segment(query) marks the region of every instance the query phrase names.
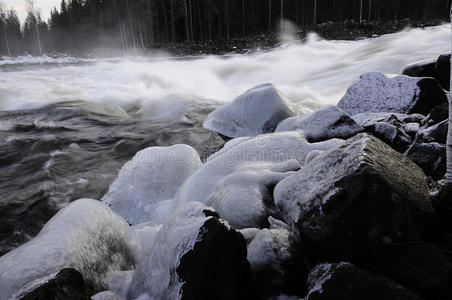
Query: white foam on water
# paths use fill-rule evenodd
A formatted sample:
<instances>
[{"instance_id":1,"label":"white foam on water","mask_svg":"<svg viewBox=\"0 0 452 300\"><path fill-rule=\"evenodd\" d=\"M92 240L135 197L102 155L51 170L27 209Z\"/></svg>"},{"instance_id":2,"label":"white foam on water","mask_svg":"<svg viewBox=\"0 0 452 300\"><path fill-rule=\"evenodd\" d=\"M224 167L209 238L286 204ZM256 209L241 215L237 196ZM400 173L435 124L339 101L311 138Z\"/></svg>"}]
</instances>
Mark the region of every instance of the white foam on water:
<instances>
[{"instance_id":1,"label":"white foam on water","mask_svg":"<svg viewBox=\"0 0 452 300\"><path fill-rule=\"evenodd\" d=\"M41 106L45 104L67 100L83 100L120 106L124 108L137 107L144 113L157 116L166 110L165 114L183 111L188 105L209 103L216 105L231 101L237 96L249 89L263 83L270 82L276 85L288 98L309 108L327 104L336 104L345 93L348 86L363 73L375 71L386 73L398 73L407 63L434 58L450 49L450 23L426 29L411 29L377 38L354 41L330 41L324 40L313 34L304 42L288 44L267 52L258 52L254 54L229 56L208 56L186 59L168 59L145 57L106 59L84 59L40 57L7 58L0 60L0 110L8 110ZM1 63L9 67L2 69ZM43 63L37 67L32 64ZM15 69L14 64L21 65Z\"/></svg>"}]
</instances>

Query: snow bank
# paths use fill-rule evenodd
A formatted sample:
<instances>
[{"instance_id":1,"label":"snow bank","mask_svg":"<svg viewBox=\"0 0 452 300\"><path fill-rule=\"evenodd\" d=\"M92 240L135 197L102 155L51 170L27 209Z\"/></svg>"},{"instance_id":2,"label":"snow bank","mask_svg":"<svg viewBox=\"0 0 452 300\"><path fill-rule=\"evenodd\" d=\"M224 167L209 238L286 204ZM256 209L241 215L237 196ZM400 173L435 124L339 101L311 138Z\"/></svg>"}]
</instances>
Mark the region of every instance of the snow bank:
<instances>
[{"instance_id":1,"label":"snow bank","mask_svg":"<svg viewBox=\"0 0 452 300\"><path fill-rule=\"evenodd\" d=\"M49 221L35 238L0 257L0 300L7 300L13 293L32 281L57 272L63 268L74 268L81 272L87 284L98 291L106 288L105 280L108 273L115 270L129 269L133 267L134 262L127 243L136 243L130 233L128 224L119 216L106 206L97 200L81 199L73 202L61 210ZM126 236L133 239L126 242Z\"/></svg>"},{"instance_id":2,"label":"snow bank","mask_svg":"<svg viewBox=\"0 0 452 300\"><path fill-rule=\"evenodd\" d=\"M280 91L272 84L264 84L251 89L239 96L231 103L216 109L208 117L203 126L210 130L218 132L229 137L254 136L264 133L273 132L280 121L296 115L301 112L301 108L282 95Z\"/></svg>"},{"instance_id":3,"label":"snow bank","mask_svg":"<svg viewBox=\"0 0 452 300\"><path fill-rule=\"evenodd\" d=\"M166 215L166 211L161 202L173 198L181 184L197 170L202 164L197 151L188 145L175 145L170 147L150 147L138 152L133 159L125 164L120 171L118 177L111 186L107 194L103 197L102 201L108 205L116 212L123 217L131 224L136 224L153 220L162 220L161 214Z\"/></svg>"}]
</instances>

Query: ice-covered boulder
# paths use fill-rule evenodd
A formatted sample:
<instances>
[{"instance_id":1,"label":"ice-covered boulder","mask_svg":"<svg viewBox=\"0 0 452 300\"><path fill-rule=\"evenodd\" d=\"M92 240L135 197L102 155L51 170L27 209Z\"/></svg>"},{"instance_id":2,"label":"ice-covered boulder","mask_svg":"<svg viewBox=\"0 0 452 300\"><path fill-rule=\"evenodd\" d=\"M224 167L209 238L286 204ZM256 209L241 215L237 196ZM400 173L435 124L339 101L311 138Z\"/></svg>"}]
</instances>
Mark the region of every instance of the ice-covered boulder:
<instances>
[{"instance_id":1,"label":"ice-covered boulder","mask_svg":"<svg viewBox=\"0 0 452 300\"><path fill-rule=\"evenodd\" d=\"M97 200L81 199L73 202L58 212L43 228L37 236L28 242L0 257L0 300L7 300L15 292L32 281L57 272L64 268L74 268L82 274L87 287L95 291L100 291L106 289L106 277L110 271L134 268L134 261L128 246L137 242L130 235L130 229L128 224L108 207Z\"/></svg>"},{"instance_id":2,"label":"ice-covered boulder","mask_svg":"<svg viewBox=\"0 0 452 300\"><path fill-rule=\"evenodd\" d=\"M416 294L408 290L399 284L383 276L366 271L349 263L343 262L332 264L322 264L315 267L309 275L308 283L309 291L306 300L330 300L343 299L394 300L421 300L422 298Z\"/></svg>"},{"instance_id":3,"label":"ice-covered boulder","mask_svg":"<svg viewBox=\"0 0 452 300\"><path fill-rule=\"evenodd\" d=\"M219 215L235 228L239 229L246 228L261 228L268 227L268 217L274 214L275 210L272 192L275 185L280 181L293 173L293 171L300 169L300 164L295 160L290 160L279 164L265 163L252 163L236 170L219 181L215 190L206 201L207 205L213 207Z\"/></svg>"},{"instance_id":4,"label":"ice-covered boulder","mask_svg":"<svg viewBox=\"0 0 452 300\"><path fill-rule=\"evenodd\" d=\"M198 202L191 202L176 210L162 227L155 237L154 246L148 249L146 254L139 263L131 282L129 292L129 297L134 298L145 296L154 299L248 299L251 278L249 264L246 258L246 244L243 236L218 218L215 212Z\"/></svg>"},{"instance_id":5,"label":"ice-covered boulder","mask_svg":"<svg viewBox=\"0 0 452 300\"><path fill-rule=\"evenodd\" d=\"M210 156L206 163L182 185L174 199L171 209L175 209L185 203L192 201L198 201L204 204L210 196L215 190L218 183L224 178L237 170L246 168L247 164L264 163L283 163L287 161L295 159L301 165L303 165L307 154L314 150L327 150L342 144L342 140L335 139L317 143L311 143L307 142L302 132L298 131L286 132L266 134L251 138L243 138L238 142L230 144L232 141L227 144L225 148Z\"/></svg>"},{"instance_id":6,"label":"ice-covered boulder","mask_svg":"<svg viewBox=\"0 0 452 300\"><path fill-rule=\"evenodd\" d=\"M203 165L196 150L189 146L180 144L169 147L152 147L139 151L134 158L125 164L120 171L118 177L112 184L109 190L102 200L105 204L109 205L112 209L124 218L131 224L136 224L159 219L159 215L154 213L160 209L161 202L173 198L179 188L185 180L193 174L196 170Z\"/></svg>"},{"instance_id":7,"label":"ice-covered boulder","mask_svg":"<svg viewBox=\"0 0 452 300\"><path fill-rule=\"evenodd\" d=\"M348 89L345 95L338 103L338 107L351 115L369 112L391 112L408 114L417 113L426 115L437 105L447 101L447 96L434 78L419 78L404 76L400 76L388 77L382 73L372 72L361 75Z\"/></svg>"},{"instance_id":8,"label":"ice-covered boulder","mask_svg":"<svg viewBox=\"0 0 452 300\"><path fill-rule=\"evenodd\" d=\"M306 281L308 273L308 267L306 262L297 245L299 241L287 229L263 229L258 232L249 244L247 248L248 252L247 256L250 263L253 279L253 285L258 294L261 299L270 299L278 294L283 293L290 295L302 295L306 292L304 282Z\"/></svg>"},{"instance_id":9,"label":"ice-covered boulder","mask_svg":"<svg viewBox=\"0 0 452 300\"><path fill-rule=\"evenodd\" d=\"M280 121L290 117L298 115L303 110L288 99L272 84L263 84L249 90L235 99L229 104L218 108L211 113L206 120L203 125L207 129L218 132L228 137L255 136L264 133L273 132Z\"/></svg>"},{"instance_id":10,"label":"ice-covered boulder","mask_svg":"<svg viewBox=\"0 0 452 300\"><path fill-rule=\"evenodd\" d=\"M282 121L277 127L276 132L295 130L302 130L304 133L308 141L315 142L326 140L333 138L340 138L345 139L353 136L363 131L363 128L359 125L348 115L346 113L335 106L327 106L311 114L303 115L299 117L293 117Z\"/></svg>"},{"instance_id":11,"label":"ice-covered boulder","mask_svg":"<svg viewBox=\"0 0 452 300\"><path fill-rule=\"evenodd\" d=\"M349 260L372 257L386 252L394 245L419 239L418 232L415 226L419 221L418 217L431 212L432 208L428 197L427 179L421 169L410 160L392 149L378 139L367 134L360 134L348 140L343 145L321 154L299 171L280 182L275 188L274 199L285 221L292 229L309 238L321 248L326 258Z\"/></svg>"},{"instance_id":12,"label":"ice-covered boulder","mask_svg":"<svg viewBox=\"0 0 452 300\"><path fill-rule=\"evenodd\" d=\"M421 143L415 142L410 146L404 154L406 156L420 167L421 167L425 174L431 177L436 180L441 179L445 175L446 169L446 146L436 143Z\"/></svg>"},{"instance_id":13,"label":"ice-covered boulder","mask_svg":"<svg viewBox=\"0 0 452 300\"><path fill-rule=\"evenodd\" d=\"M89 300L89 293L85 286L83 276L77 270L70 268L65 268L58 272L35 280L29 283L22 288L11 297L10 300L56 300L60 299L73 300Z\"/></svg>"}]
</instances>

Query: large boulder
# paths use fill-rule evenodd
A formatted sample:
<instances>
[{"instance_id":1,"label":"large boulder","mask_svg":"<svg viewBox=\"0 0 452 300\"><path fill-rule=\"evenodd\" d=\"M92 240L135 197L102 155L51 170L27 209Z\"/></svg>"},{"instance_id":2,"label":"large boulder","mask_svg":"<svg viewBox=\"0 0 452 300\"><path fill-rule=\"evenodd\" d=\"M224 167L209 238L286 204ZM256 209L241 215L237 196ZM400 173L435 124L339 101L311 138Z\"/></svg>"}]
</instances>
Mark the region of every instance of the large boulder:
<instances>
[{"instance_id":1,"label":"large boulder","mask_svg":"<svg viewBox=\"0 0 452 300\"><path fill-rule=\"evenodd\" d=\"M68 300L89 300L90 298L84 282L83 277L76 269L66 268L55 274L52 274L45 277L33 281L25 286L11 297L11 300L59 300L63 299Z\"/></svg>"},{"instance_id":2,"label":"large boulder","mask_svg":"<svg viewBox=\"0 0 452 300\"><path fill-rule=\"evenodd\" d=\"M260 299L269 299L282 293L290 295L302 295L306 293L304 282L306 281L308 273L308 267L306 262L298 247L299 241L294 235L284 228L276 229L264 229L257 232L248 246L248 260L251 266L254 287Z\"/></svg>"},{"instance_id":3,"label":"large boulder","mask_svg":"<svg viewBox=\"0 0 452 300\"><path fill-rule=\"evenodd\" d=\"M317 266L311 271L308 281L309 291L306 300L318 300L357 299L379 300L383 299L388 300L421 300L421 297L403 287L399 284L383 276L369 272L351 264L343 262L332 264L322 264Z\"/></svg>"},{"instance_id":4,"label":"large boulder","mask_svg":"<svg viewBox=\"0 0 452 300\"><path fill-rule=\"evenodd\" d=\"M451 59L451 53L448 53L440 55L436 63L436 72L435 77L438 81L442 87L444 89L448 91L449 91L450 87L450 83L451 65L450 63Z\"/></svg>"},{"instance_id":5,"label":"large boulder","mask_svg":"<svg viewBox=\"0 0 452 300\"><path fill-rule=\"evenodd\" d=\"M431 250L429 255L415 256L416 251L411 248L423 243L421 236L425 229L425 222L433 211L427 185L427 178L420 168L409 159L395 151L376 138L365 134L360 134L348 140L345 144L320 155L295 174L283 180L275 187L274 199L286 222L294 230L298 231L305 241L309 241L311 248L316 250L310 252L310 259L332 261L345 260L372 268L411 287L419 286L425 290L442 288L452 269L438 251ZM397 260L406 253L412 254L409 259ZM428 287L422 277L429 278ZM400 261L396 268L394 261ZM414 272L407 273L408 267Z\"/></svg>"},{"instance_id":6,"label":"large boulder","mask_svg":"<svg viewBox=\"0 0 452 300\"><path fill-rule=\"evenodd\" d=\"M97 200L87 199L81 199L73 202L61 210L48 222L37 236L28 242L0 257L0 300L7 300L15 292L32 281L55 273L64 268L74 268L83 275L87 288L94 291L101 291L106 289L106 282L109 272L134 268L134 261L129 246L135 243L128 224L108 207Z\"/></svg>"},{"instance_id":7,"label":"large boulder","mask_svg":"<svg viewBox=\"0 0 452 300\"><path fill-rule=\"evenodd\" d=\"M131 224L137 224L149 221L160 221L166 217L158 215L159 208L163 201L172 199L183 182L199 169L203 165L196 150L187 145L175 145L170 147L150 147L140 151L135 155L133 159L126 163L121 169L116 180L112 183L107 193L102 200L105 204L109 205L113 210L124 218Z\"/></svg>"},{"instance_id":8,"label":"large boulder","mask_svg":"<svg viewBox=\"0 0 452 300\"><path fill-rule=\"evenodd\" d=\"M417 78L405 76L400 76L388 77L382 73L372 72L361 75L348 89L345 95L339 102L338 107L351 115L369 112L391 112L408 114L417 113L426 115L437 105L447 101L447 95L433 78Z\"/></svg>"},{"instance_id":9,"label":"large boulder","mask_svg":"<svg viewBox=\"0 0 452 300\"><path fill-rule=\"evenodd\" d=\"M421 167L425 174L431 177L436 180L441 179L444 175L446 171L446 146L434 142L432 143L422 143L414 142L408 149L404 154L406 156L420 167Z\"/></svg>"},{"instance_id":10,"label":"large boulder","mask_svg":"<svg viewBox=\"0 0 452 300\"><path fill-rule=\"evenodd\" d=\"M425 118L422 122L423 127L429 127L439 123L444 120L448 119L449 113L449 104L447 103L442 103L434 108Z\"/></svg>"},{"instance_id":11,"label":"large boulder","mask_svg":"<svg viewBox=\"0 0 452 300\"><path fill-rule=\"evenodd\" d=\"M250 267L246 257L246 242L242 235L233 229L226 223L220 220L215 212L198 202L190 202L174 212L157 234L152 247L147 250L133 275L129 290L129 298L135 298L145 295L154 299L246 299L250 298L251 278Z\"/></svg>"},{"instance_id":12,"label":"large boulder","mask_svg":"<svg viewBox=\"0 0 452 300\"><path fill-rule=\"evenodd\" d=\"M419 131L416 135L416 141L421 142L429 143L434 142L442 144L446 144L447 139L448 127L448 120L444 120L444 121Z\"/></svg>"},{"instance_id":13,"label":"large boulder","mask_svg":"<svg viewBox=\"0 0 452 300\"><path fill-rule=\"evenodd\" d=\"M435 78L443 89L449 91L450 85L450 64L451 54L449 53L440 55L437 59L427 60L410 64L404 67L401 74L413 77L431 77Z\"/></svg>"},{"instance_id":14,"label":"large boulder","mask_svg":"<svg viewBox=\"0 0 452 300\"><path fill-rule=\"evenodd\" d=\"M295 130L302 130L306 136L307 140L311 142L316 142L336 138L340 138L345 139L353 136L363 131L363 128L359 125L348 115L346 113L335 106L327 106L311 114L289 118L281 122L275 132Z\"/></svg>"},{"instance_id":15,"label":"large boulder","mask_svg":"<svg viewBox=\"0 0 452 300\"><path fill-rule=\"evenodd\" d=\"M289 117L297 116L303 110L288 99L272 84L264 84L249 90L235 99L229 104L218 108L211 113L206 120L203 125L207 129L220 133L228 137L255 136L264 133L274 132L279 122Z\"/></svg>"}]
</instances>

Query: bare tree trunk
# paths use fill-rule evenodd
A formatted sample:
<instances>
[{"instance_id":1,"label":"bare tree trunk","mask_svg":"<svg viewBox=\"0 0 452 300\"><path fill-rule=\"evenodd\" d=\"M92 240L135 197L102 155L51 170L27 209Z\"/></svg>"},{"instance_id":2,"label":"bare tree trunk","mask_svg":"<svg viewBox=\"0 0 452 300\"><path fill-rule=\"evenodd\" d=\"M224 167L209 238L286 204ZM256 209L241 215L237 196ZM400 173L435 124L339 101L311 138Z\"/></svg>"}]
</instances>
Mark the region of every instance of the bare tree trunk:
<instances>
[{"instance_id":1,"label":"bare tree trunk","mask_svg":"<svg viewBox=\"0 0 452 300\"><path fill-rule=\"evenodd\" d=\"M359 24L363 23L362 22L363 10L363 0L361 0L360 3L360 11L359 20Z\"/></svg>"},{"instance_id":2,"label":"bare tree trunk","mask_svg":"<svg viewBox=\"0 0 452 300\"><path fill-rule=\"evenodd\" d=\"M272 20L272 8L271 1L273 0L268 0L268 12L269 10L268 19L268 31L271 32Z\"/></svg>"},{"instance_id":3,"label":"bare tree trunk","mask_svg":"<svg viewBox=\"0 0 452 300\"><path fill-rule=\"evenodd\" d=\"M244 39L245 36L245 0L242 0L242 35Z\"/></svg>"},{"instance_id":4,"label":"bare tree trunk","mask_svg":"<svg viewBox=\"0 0 452 300\"><path fill-rule=\"evenodd\" d=\"M183 0L184 4L185 19L185 23L186 39L189 44L191 40L190 39L189 21L189 20L187 4L187 0Z\"/></svg>"},{"instance_id":5,"label":"bare tree trunk","mask_svg":"<svg viewBox=\"0 0 452 300\"><path fill-rule=\"evenodd\" d=\"M448 123L449 121L448 128L447 142L446 149L447 162L446 173L446 182L448 185L452 185L452 98L450 94L449 95L449 116ZM452 19L452 7L450 12L451 17ZM451 78L451 82L450 86L452 87L452 76ZM452 67L451 69L451 76L452 74ZM452 94L452 89L451 92Z\"/></svg>"},{"instance_id":6,"label":"bare tree trunk","mask_svg":"<svg viewBox=\"0 0 452 300\"><path fill-rule=\"evenodd\" d=\"M188 0L189 2L189 17L190 29L190 33L191 41L194 41L194 37L193 22L193 13L192 0Z\"/></svg>"},{"instance_id":7,"label":"bare tree trunk","mask_svg":"<svg viewBox=\"0 0 452 300\"><path fill-rule=\"evenodd\" d=\"M174 9L174 0L170 0L170 5L171 23L171 39L174 44L175 41L175 31L176 33L175 26Z\"/></svg>"},{"instance_id":8,"label":"bare tree trunk","mask_svg":"<svg viewBox=\"0 0 452 300\"><path fill-rule=\"evenodd\" d=\"M225 14L226 28L226 32L227 38L229 41L230 37L229 20L229 9L228 0L225 0Z\"/></svg>"},{"instance_id":9,"label":"bare tree trunk","mask_svg":"<svg viewBox=\"0 0 452 300\"><path fill-rule=\"evenodd\" d=\"M35 25L37 36L38 43L38 47L40 55L42 55L42 49L40 36L38 24L38 19L36 15L35 14L36 21Z\"/></svg>"},{"instance_id":10,"label":"bare tree trunk","mask_svg":"<svg viewBox=\"0 0 452 300\"><path fill-rule=\"evenodd\" d=\"M314 10L313 23L314 27L317 23L317 0L314 0Z\"/></svg>"},{"instance_id":11,"label":"bare tree trunk","mask_svg":"<svg viewBox=\"0 0 452 300\"><path fill-rule=\"evenodd\" d=\"M369 0L369 4L368 15L368 21L372 20L371 19L372 7L372 0Z\"/></svg>"},{"instance_id":12,"label":"bare tree trunk","mask_svg":"<svg viewBox=\"0 0 452 300\"><path fill-rule=\"evenodd\" d=\"M123 31L124 35L124 39L125 47L126 52L128 52L128 46L126 34L126 31L124 23L122 23Z\"/></svg>"},{"instance_id":13,"label":"bare tree trunk","mask_svg":"<svg viewBox=\"0 0 452 300\"><path fill-rule=\"evenodd\" d=\"M165 41L168 42L169 38L168 26L167 13L165 2L167 0L162 1L163 16L164 20L165 37Z\"/></svg>"},{"instance_id":14,"label":"bare tree trunk","mask_svg":"<svg viewBox=\"0 0 452 300\"><path fill-rule=\"evenodd\" d=\"M134 33L132 18L131 10L129 5L129 1L127 0L126 2L129 15L130 29L131 29L132 39L134 49L136 49L136 43Z\"/></svg>"},{"instance_id":15,"label":"bare tree trunk","mask_svg":"<svg viewBox=\"0 0 452 300\"><path fill-rule=\"evenodd\" d=\"M8 39L7 35L5 22L3 20L2 25L6 43L6 47L8 55L9 56L11 56L11 54L9 46Z\"/></svg>"}]
</instances>

